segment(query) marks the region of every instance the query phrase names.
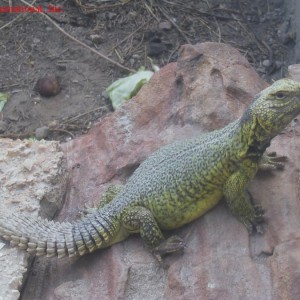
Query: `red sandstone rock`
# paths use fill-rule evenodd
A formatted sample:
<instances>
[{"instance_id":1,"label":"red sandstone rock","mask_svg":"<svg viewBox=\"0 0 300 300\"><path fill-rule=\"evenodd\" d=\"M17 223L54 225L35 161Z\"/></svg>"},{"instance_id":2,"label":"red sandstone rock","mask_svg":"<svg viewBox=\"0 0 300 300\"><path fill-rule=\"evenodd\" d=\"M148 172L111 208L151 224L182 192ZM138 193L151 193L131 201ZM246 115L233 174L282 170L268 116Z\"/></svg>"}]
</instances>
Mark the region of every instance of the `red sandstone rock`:
<instances>
[{"instance_id":1,"label":"red sandstone rock","mask_svg":"<svg viewBox=\"0 0 300 300\"><path fill-rule=\"evenodd\" d=\"M299 244L300 212L299 199L300 139L291 129L275 139L272 149L290 158L285 170L274 175L262 174L251 184L251 191L267 210L268 222L265 235L248 237L247 231L230 213L223 203L196 221L175 232L186 239L187 249L182 255L167 256L163 269L144 247L140 238L132 236L124 242L107 249L80 258L59 260L37 259L23 293L23 299L221 299L296 299L300 293ZM183 46L178 63L169 64L154 75L149 84L145 85L136 97L92 128L88 134L63 145L70 173L70 182L65 204L57 220L70 220L75 218L78 210L83 208L85 203L91 204L98 199L109 183L125 181L139 164L156 149L174 140L189 137L202 132L220 128L240 116L254 95L266 86L242 55L230 46L214 43L206 43L193 46Z\"/></svg>"}]
</instances>

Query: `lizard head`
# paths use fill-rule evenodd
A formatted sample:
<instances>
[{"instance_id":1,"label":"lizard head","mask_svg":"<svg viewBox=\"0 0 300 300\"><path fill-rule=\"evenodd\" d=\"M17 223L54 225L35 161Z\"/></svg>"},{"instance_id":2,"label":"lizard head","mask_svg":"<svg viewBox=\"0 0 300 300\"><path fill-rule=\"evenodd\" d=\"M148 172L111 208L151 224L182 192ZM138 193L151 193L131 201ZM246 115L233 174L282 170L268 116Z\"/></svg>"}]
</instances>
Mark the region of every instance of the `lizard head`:
<instances>
[{"instance_id":1,"label":"lizard head","mask_svg":"<svg viewBox=\"0 0 300 300\"><path fill-rule=\"evenodd\" d=\"M289 79L282 79L275 82L269 87L259 93L255 98L251 105L250 105L248 113L254 118L269 137L273 137L281 132L300 112L300 83L294 81Z\"/></svg>"}]
</instances>

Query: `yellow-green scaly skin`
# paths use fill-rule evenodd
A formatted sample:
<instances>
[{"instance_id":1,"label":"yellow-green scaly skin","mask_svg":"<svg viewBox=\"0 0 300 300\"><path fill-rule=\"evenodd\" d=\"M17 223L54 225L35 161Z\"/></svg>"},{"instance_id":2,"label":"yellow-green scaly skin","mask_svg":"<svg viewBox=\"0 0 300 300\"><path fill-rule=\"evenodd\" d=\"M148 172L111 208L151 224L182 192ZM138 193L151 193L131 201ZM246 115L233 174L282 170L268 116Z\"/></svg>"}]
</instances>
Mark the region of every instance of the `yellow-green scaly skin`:
<instances>
[{"instance_id":1,"label":"yellow-green scaly skin","mask_svg":"<svg viewBox=\"0 0 300 300\"><path fill-rule=\"evenodd\" d=\"M0 217L0 235L15 245L37 255L58 256L82 254L106 247L123 240L131 233L139 233L146 244L160 254L175 251L181 248L179 240L170 239L170 243L164 240L161 230L174 229L192 221L205 213L216 205L224 197L231 211L247 228L251 233L253 229L259 231L263 213L261 209L252 205L246 189L248 183L255 175L262 161L277 165L276 158L263 155L271 140L287 126L300 112L300 84L285 78L276 82L256 96L248 109L241 118L222 129L187 140L173 143L158 150L140 165L125 185L116 192L112 190L107 193L104 204L95 211L88 214L80 220L72 224L66 223L53 223L40 219L33 221L22 216Z\"/></svg>"}]
</instances>

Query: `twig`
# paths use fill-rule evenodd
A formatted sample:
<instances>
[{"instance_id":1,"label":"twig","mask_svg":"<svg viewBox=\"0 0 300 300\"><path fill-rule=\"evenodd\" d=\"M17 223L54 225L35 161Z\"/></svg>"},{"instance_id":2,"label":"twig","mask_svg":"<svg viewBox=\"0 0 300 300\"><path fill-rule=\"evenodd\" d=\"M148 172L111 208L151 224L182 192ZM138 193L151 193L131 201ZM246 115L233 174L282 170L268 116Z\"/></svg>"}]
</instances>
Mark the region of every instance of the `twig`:
<instances>
[{"instance_id":1,"label":"twig","mask_svg":"<svg viewBox=\"0 0 300 300\"><path fill-rule=\"evenodd\" d=\"M231 20L231 18L229 17L217 15L210 13L206 11L201 11L203 10L198 9L195 7L187 5L186 2L185 2L181 4L174 2L170 2L165 0L161 0L164 2L173 6L182 7L184 8L182 9L186 11L187 9L193 12L209 17L216 17L217 19L226 20Z\"/></svg>"},{"instance_id":2,"label":"twig","mask_svg":"<svg viewBox=\"0 0 300 300\"><path fill-rule=\"evenodd\" d=\"M173 50L169 56L167 60L167 63L169 63L172 57L177 50L178 52L179 47L180 49L180 44L177 44L175 48Z\"/></svg>"},{"instance_id":3,"label":"twig","mask_svg":"<svg viewBox=\"0 0 300 300\"><path fill-rule=\"evenodd\" d=\"M216 17L213 15L213 18L216 24L218 31L218 43L221 43L222 39L221 31L219 25L219 24ZM210 6L207 0L205 0L206 4L207 4L208 10L211 10Z\"/></svg>"},{"instance_id":4,"label":"twig","mask_svg":"<svg viewBox=\"0 0 300 300\"><path fill-rule=\"evenodd\" d=\"M143 44L144 40L144 33L140 41L137 45L130 49L132 50L129 52L130 54L136 52L134 51L138 51L139 47Z\"/></svg>"},{"instance_id":5,"label":"twig","mask_svg":"<svg viewBox=\"0 0 300 300\"><path fill-rule=\"evenodd\" d=\"M25 15L21 14L19 15L12 20L1 27L0 26L0 30L1 30L9 26L13 23L17 21L19 18L24 17L24 16Z\"/></svg>"},{"instance_id":6,"label":"twig","mask_svg":"<svg viewBox=\"0 0 300 300\"><path fill-rule=\"evenodd\" d=\"M267 52L265 50L258 41L255 37L255 35L249 26L248 25L249 29L249 31L246 27L241 21L242 20L237 19L234 15L232 15L232 19L236 21L238 24L245 32L251 39L255 41L257 46L261 52L267 54ZM246 24L248 24L244 21L246 20L243 20Z\"/></svg>"},{"instance_id":7,"label":"twig","mask_svg":"<svg viewBox=\"0 0 300 300\"><path fill-rule=\"evenodd\" d=\"M256 42L259 49L263 52L266 52L261 49L260 45L263 45L267 50L269 55L269 59L272 63L273 59L273 52L271 48L269 47L267 43L259 38L255 32L248 23L249 23L245 15L241 5L241 1L239 0L238 0L238 4L240 12L244 22L248 25L248 27Z\"/></svg>"},{"instance_id":8,"label":"twig","mask_svg":"<svg viewBox=\"0 0 300 300\"><path fill-rule=\"evenodd\" d=\"M223 8L217 7L211 9L214 11L219 11L229 13L240 14L240 12L236 10L232 9Z\"/></svg>"},{"instance_id":9,"label":"twig","mask_svg":"<svg viewBox=\"0 0 300 300\"><path fill-rule=\"evenodd\" d=\"M154 14L154 13L151 8L150 8L146 2L145 0L144 3L144 4L146 8L149 12L156 20L158 23L159 21L158 17Z\"/></svg>"},{"instance_id":10,"label":"twig","mask_svg":"<svg viewBox=\"0 0 300 300\"><path fill-rule=\"evenodd\" d=\"M55 27L70 39L84 47L88 49L92 52L96 54L102 58L119 67L129 72L135 72L135 70L128 68L111 59L98 51L90 47L84 43L74 37L61 28L58 24L49 17L46 13L41 12L38 14L40 14L50 21ZM38 9L37 8L33 6L26 1L24 0L19 0L23 3L32 8Z\"/></svg>"},{"instance_id":11,"label":"twig","mask_svg":"<svg viewBox=\"0 0 300 300\"><path fill-rule=\"evenodd\" d=\"M114 51L121 62L124 62L124 59L116 48L115 47Z\"/></svg>"},{"instance_id":12,"label":"twig","mask_svg":"<svg viewBox=\"0 0 300 300\"><path fill-rule=\"evenodd\" d=\"M185 34L173 20L164 12L162 8L158 6L159 11L163 14L165 18L167 18L170 23L175 27L185 40L188 44L191 44L191 42L187 36Z\"/></svg>"},{"instance_id":13,"label":"twig","mask_svg":"<svg viewBox=\"0 0 300 300\"><path fill-rule=\"evenodd\" d=\"M50 127L49 131L56 132L54 131L59 132L60 132L68 134L74 139L75 137L71 132L63 129L59 129L57 128L51 129Z\"/></svg>"},{"instance_id":14,"label":"twig","mask_svg":"<svg viewBox=\"0 0 300 300\"><path fill-rule=\"evenodd\" d=\"M75 0L76 3L80 8L83 13L87 15L90 14L103 10L112 9L119 6L123 6L123 5L128 3L131 0L124 0L120 2L122 3L110 4L97 5L91 4L86 4L88 5L82 4L81 0ZM104 2L106 1L102 1L103 3ZM101 2L101 1L97 1L100 2Z\"/></svg>"},{"instance_id":15,"label":"twig","mask_svg":"<svg viewBox=\"0 0 300 300\"><path fill-rule=\"evenodd\" d=\"M91 110L78 115L65 120L65 123L69 123L88 114L95 112L104 108L104 106L100 107L97 107L99 108L93 109Z\"/></svg>"},{"instance_id":16,"label":"twig","mask_svg":"<svg viewBox=\"0 0 300 300\"><path fill-rule=\"evenodd\" d=\"M9 26L15 22L22 17L24 17L24 14L20 14L12 20L1 27L0 26L0 30L1 30ZM30 4L32 5L37 1L35 0Z\"/></svg>"},{"instance_id":17,"label":"twig","mask_svg":"<svg viewBox=\"0 0 300 300\"><path fill-rule=\"evenodd\" d=\"M135 30L128 35L118 43L112 47L109 51L109 52L121 45L121 44L127 40L137 32L140 30L151 21L152 21L153 17L152 17L147 21L145 22Z\"/></svg>"}]
</instances>

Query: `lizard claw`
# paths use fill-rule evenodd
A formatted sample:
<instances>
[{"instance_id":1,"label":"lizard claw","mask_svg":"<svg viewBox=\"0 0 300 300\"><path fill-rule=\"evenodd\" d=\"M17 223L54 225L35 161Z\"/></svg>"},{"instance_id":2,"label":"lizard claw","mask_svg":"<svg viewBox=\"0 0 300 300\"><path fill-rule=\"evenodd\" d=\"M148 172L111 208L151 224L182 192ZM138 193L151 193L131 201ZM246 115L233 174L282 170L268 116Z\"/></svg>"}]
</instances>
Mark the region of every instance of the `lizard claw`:
<instances>
[{"instance_id":1,"label":"lizard claw","mask_svg":"<svg viewBox=\"0 0 300 300\"><path fill-rule=\"evenodd\" d=\"M167 254L181 251L185 248L185 244L183 239L178 236L175 235L168 238L168 239L161 242L158 246L153 249L153 253L156 257L160 257L163 255Z\"/></svg>"},{"instance_id":2,"label":"lizard claw","mask_svg":"<svg viewBox=\"0 0 300 300\"><path fill-rule=\"evenodd\" d=\"M277 156L277 153L275 152L269 152L271 153L267 153L262 156L259 166L260 170L280 170L284 169L284 163L288 160L287 156Z\"/></svg>"},{"instance_id":3,"label":"lizard claw","mask_svg":"<svg viewBox=\"0 0 300 300\"><path fill-rule=\"evenodd\" d=\"M259 205L254 205L253 208L254 208L254 212L253 216L246 218L243 222L247 229L250 235L251 234L254 232L254 231L260 234L264 234L264 230L262 224L264 221L264 216L265 210Z\"/></svg>"},{"instance_id":4,"label":"lizard claw","mask_svg":"<svg viewBox=\"0 0 300 300\"><path fill-rule=\"evenodd\" d=\"M260 205L254 205L254 208L255 214L254 218L257 223L262 223L264 220L264 216L265 212L264 208Z\"/></svg>"}]
</instances>

